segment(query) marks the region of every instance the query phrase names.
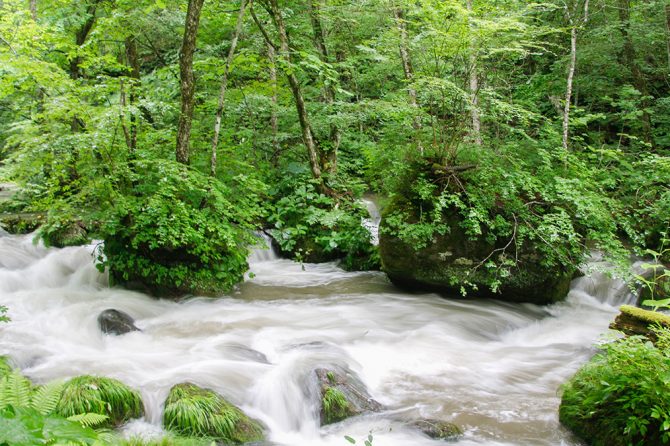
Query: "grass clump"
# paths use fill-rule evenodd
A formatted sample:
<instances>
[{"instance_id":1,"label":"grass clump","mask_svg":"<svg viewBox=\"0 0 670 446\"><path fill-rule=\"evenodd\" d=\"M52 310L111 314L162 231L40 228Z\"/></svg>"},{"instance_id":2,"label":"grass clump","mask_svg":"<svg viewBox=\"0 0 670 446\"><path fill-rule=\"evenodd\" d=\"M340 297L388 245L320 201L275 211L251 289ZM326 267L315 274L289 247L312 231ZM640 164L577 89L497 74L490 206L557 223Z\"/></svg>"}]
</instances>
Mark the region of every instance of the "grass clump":
<instances>
[{"instance_id":1,"label":"grass clump","mask_svg":"<svg viewBox=\"0 0 670 446\"><path fill-rule=\"evenodd\" d=\"M163 419L163 423L166 428L181 435L215 439L227 443L240 444L263 440L263 434L261 425L247 416L239 409L214 392L189 383L175 385L171 390L166 401Z\"/></svg>"},{"instance_id":2,"label":"grass clump","mask_svg":"<svg viewBox=\"0 0 670 446\"><path fill-rule=\"evenodd\" d=\"M578 371L572 379L564 385L559 414L560 421L590 445L599 446L657 445L670 444L670 348L670 330L659 327L656 331L659 341L656 346L642 336L633 336L603 346L602 351Z\"/></svg>"},{"instance_id":3,"label":"grass clump","mask_svg":"<svg viewBox=\"0 0 670 446\"><path fill-rule=\"evenodd\" d=\"M343 392L334 387L328 387L323 394L322 403L322 416L323 424L329 424L337 422L356 414Z\"/></svg>"},{"instance_id":4,"label":"grass clump","mask_svg":"<svg viewBox=\"0 0 670 446\"><path fill-rule=\"evenodd\" d=\"M142 402L139 393L117 380L109 378L85 375L70 380L65 384L61 398L56 410L61 416L68 417L84 413L93 413L108 416L107 426L118 426L131 419L141 417L144 411Z\"/></svg>"}]
</instances>

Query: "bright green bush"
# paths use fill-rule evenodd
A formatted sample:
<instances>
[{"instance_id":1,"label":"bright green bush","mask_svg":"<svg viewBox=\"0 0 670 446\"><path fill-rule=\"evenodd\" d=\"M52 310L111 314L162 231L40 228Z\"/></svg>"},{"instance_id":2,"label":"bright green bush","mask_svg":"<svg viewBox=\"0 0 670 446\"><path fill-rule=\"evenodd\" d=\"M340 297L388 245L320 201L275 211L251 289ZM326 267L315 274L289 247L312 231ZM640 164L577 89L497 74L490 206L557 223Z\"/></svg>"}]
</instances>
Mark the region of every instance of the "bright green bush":
<instances>
[{"instance_id":1,"label":"bright green bush","mask_svg":"<svg viewBox=\"0 0 670 446\"><path fill-rule=\"evenodd\" d=\"M143 405L139 393L117 380L109 378L86 375L73 378L64 385L63 392L55 412L65 417L70 417L85 413L92 413L108 416L107 425L118 426L131 419L141 417L144 412Z\"/></svg>"},{"instance_id":2,"label":"bright green bush","mask_svg":"<svg viewBox=\"0 0 670 446\"><path fill-rule=\"evenodd\" d=\"M372 245L370 232L362 226L361 219L368 217L367 211L350 197L346 196L336 199L319 192L315 183L303 175L288 176L281 182L274 195L275 203L268 221L274 226L270 232L283 254L300 261L311 262L321 262L342 259L342 266L349 270L362 270L379 269L379 259L376 247Z\"/></svg>"},{"instance_id":3,"label":"bright green bush","mask_svg":"<svg viewBox=\"0 0 670 446\"><path fill-rule=\"evenodd\" d=\"M102 214L99 235L105 242L98 260L100 269L108 269L114 282L139 287L160 295L172 295L188 293L214 295L227 291L242 279L247 268L248 245L255 243L251 221L258 216L254 192L255 184L247 184L243 176L236 179L236 186L245 192L236 191L221 182L175 162L162 161L138 161L133 163L115 179L116 186L121 192L110 192L110 205Z\"/></svg>"},{"instance_id":4,"label":"bright green bush","mask_svg":"<svg viewBox=\"0 0 670 446\"><path fill-rule=\"evenodd\" d=\"M661 445L670 443L670 348L670 331L664 329L658 331L659 340L656 347L644 337L631 337L604 345L601 352L579 370L564 387L559 413L560 421L588 443L597 446Z\"/></svg>"}]
</instances>

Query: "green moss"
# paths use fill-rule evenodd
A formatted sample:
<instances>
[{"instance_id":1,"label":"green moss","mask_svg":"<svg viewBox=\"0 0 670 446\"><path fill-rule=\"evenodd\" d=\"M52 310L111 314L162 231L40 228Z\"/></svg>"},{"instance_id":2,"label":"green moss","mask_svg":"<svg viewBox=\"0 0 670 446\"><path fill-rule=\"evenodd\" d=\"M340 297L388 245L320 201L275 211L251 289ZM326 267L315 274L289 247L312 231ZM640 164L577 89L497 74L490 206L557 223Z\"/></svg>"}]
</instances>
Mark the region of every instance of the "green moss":
<instances>
[{"instance_id":1,"label":"green moss","mask_svg":"<svg viewBox=\"0 0 670 446\"><path fill-rule=\"evenodd\" d=\"M163 423L166 428L181 435L210 438L228 443L240 444L263 440L263 431L261 425L247 416L239 409L211 390L204 389L189 383L175 385L171 390L165 404Z\"/></svg>"},{"instance_id":2,"label":"green moss","mask_svg":"<svg viewBox=\"0 0 670 446\"><path fill-rule=\"evenodd\" d=\"M108 416L109 420L108 424L112 426L118 426L134 418L140 418L143 414L143 405L139 393L116 379L85 375L70 380L65 384L62 396L56 410L60 415L67 417L84 413L96 413Z\"/></svg>"},{"instance_id":3,"label":"green moss","mask_svg":"<svg viewBox=\"0 0 670 446\"><path fill-rule=\"evenodd\" d=\"M323 424L330 424L340 421L356 414L344 394L339 390L333 387L328 387L324 393L322 400L322 414Z\"/></svg>"},{"instance_id":4,"label":"green moss","mask_svg":"<svg viewBox=\"0 0 670 446\"><path fill-rule=\"evenodd\" d=\"M642 321L650 325L659 324L666 327L670 327L670 316L658 312L645 310L640 308L628 305L623 305L620 309L621 312L630 316L634 318Z\"/></svg>"}]
</instances>

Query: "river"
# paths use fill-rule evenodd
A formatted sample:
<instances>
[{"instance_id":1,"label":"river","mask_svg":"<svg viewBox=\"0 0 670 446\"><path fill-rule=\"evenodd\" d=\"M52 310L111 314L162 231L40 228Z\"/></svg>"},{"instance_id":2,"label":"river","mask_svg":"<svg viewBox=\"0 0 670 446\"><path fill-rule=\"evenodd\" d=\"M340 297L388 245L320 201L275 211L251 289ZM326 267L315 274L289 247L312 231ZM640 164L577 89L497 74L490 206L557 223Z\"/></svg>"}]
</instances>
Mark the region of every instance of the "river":
<instances>
[{"instance_id":1,"label":"river","mask_svg":"<svg viewBox=\"0 0 670 446\"><path fill-rule=\"evenodd\" d=\"M579 445L558 422L559 387L594 353L594 346L627 298L621 283L597 274L575 280L566 302L545 307L488 300L444 298L435 294L402 292L393 286L378 272L349 273L332 264L299 264L257 249L250 258L252 275L231 294L217 299L193 298L179 302L155 299L140 293L108 287L106 277L93 267L91 246L51 250L32 243L30 236L11 236L0 232L0 304L8 306L11 322L0 327L0 351L36 383L88 373L114 377L141 391L147 416L124 427L124 435L160 435L161 407L172 384L188 381L216 390L267 425L269 444L292 446L346 446L345 435L360 439L372 432L374 446L418 446L439 444L402 424L401 420L419 417L449 420L463 427L465 435L456 445ZM375 399L388 407L387 411L320 428L316 403L304 390L313 368L329 364L345 365L357 372ZM119 336L102 335L97 326L97 314L111 307L132 315L141 331Z\"/></svg>"}]
</instances>

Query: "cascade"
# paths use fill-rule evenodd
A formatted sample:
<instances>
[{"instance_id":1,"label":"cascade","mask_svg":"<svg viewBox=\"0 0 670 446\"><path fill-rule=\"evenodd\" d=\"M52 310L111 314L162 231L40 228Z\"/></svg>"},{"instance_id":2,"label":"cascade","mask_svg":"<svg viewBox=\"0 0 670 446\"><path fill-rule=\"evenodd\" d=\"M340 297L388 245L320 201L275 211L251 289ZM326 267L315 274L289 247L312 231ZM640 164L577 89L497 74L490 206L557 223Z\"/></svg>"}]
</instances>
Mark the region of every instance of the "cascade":
<instances>
[{"instance_id":1,"label":"cascade","mask_svg":"<svg viewBox=\"0 0 670 446\"><path fill-rule=\"evenodd\" d=\"M55 249L33 244L30 236L0 235L0 305L8 306L11 322L0 325L0 351L36 383L84 374L97 374L116 378L141 391L147 416L124 427L125 435L160 436L162 405L171 386L186 380L219 392L268 426L268 441L278 445L303 446L346 445L345 434L361 441L371 430L376 446L434 445L434 441L407 426L402 420L425 418L449 420L463 427L466 434L458 445L577 445L557 421L558 389L593 353L592 345L605 331L626 298L618 281L597 275L576 279L567 301L546 307L472 299L447 299L434 294L407 293L391 286L381 272L344 272L335 263L301 264L278 258L269 250L253 250L249 259L252 274L232 294L216 299L194 297L180 302L152 298L141 293L108 287L106 277L98 272L92 262L93 246ZM375 399L388 410L323 427L318 426L318 399L310 389L309 376L315 368L330 364L345 366L357 373ZM118 336L103 335L97 327L97 315L110 307L131 315L140 331Z\"/></svg>"}]
</instances>

